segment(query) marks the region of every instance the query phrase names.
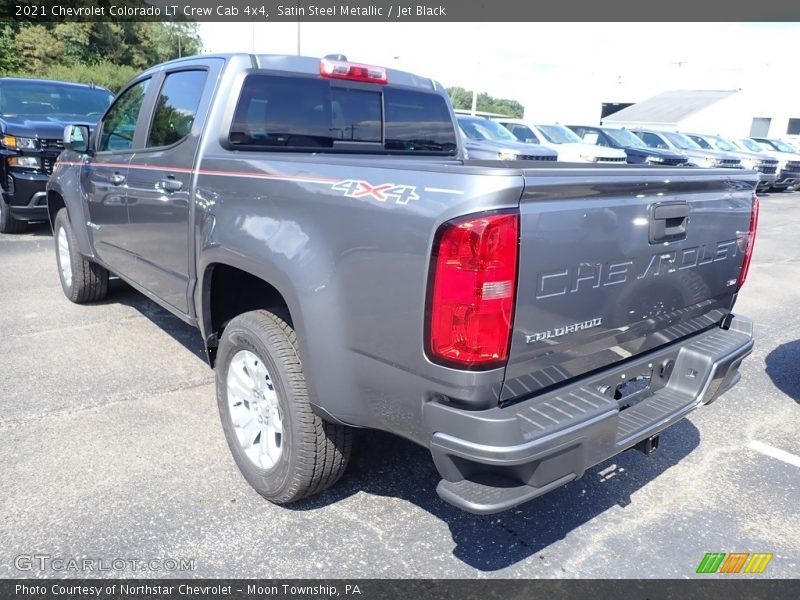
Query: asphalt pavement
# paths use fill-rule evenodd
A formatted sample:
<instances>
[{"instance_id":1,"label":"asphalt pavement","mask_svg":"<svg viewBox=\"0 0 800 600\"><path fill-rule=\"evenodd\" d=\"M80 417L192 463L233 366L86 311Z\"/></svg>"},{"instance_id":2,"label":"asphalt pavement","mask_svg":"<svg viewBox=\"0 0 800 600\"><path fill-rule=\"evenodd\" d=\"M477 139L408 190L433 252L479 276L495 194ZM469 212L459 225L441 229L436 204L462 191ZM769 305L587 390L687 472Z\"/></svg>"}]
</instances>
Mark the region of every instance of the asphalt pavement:
<instances>
[{"instance_id":1,"label":"asphalt pavement","mask_svg":"<svg viewBox=\"0 0 800 600\"><path fill-rule=\"evenodd\" d=\"M655 456L630 451L588 471L581 479L507 513L481 517L463 513L442 502L434 492L438 479L427 450L383 433L358 431L353 463L336 488L291 508L274 506L257 495L240 476L226 446L216 410L212 371L206 366L198 333L117 279L104 303L79 306L66 301L59 286L49 226L37 224L24 234L0 236L0 577L177 576L276 578L338 577L525 577L692 577L706 552L765 552L774 554L762 577L800 576L800 348L800 193L763 195L760 226L752 268L735 310L756 320L757 346L743 366L741 383L712 405L702 408L664 433Z\"/></svg>"}]
</instances>

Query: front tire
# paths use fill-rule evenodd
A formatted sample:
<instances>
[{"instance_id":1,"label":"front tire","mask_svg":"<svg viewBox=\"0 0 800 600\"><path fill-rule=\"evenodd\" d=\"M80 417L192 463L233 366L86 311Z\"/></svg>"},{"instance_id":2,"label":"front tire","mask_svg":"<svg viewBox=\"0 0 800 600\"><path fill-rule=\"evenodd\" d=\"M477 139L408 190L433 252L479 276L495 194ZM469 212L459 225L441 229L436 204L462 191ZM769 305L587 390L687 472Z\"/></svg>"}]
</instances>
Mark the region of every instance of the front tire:
<instances>
[{"instance_id":1,"label":"front tire","mask_svg":"<svg viewBox=\"0 0 800 600\"><path fill-rule=\"evenodd\" d=\"M107 294L109 273L105 268L88 260L80 253L77 240L72 229L67 210L63 207L57 214L54 224L54 235L56 255L59 276L64 293L69 300L75 303L83 303L103 300Z\"/></svg>"},{"instance_id":2,"label":"front tire","mask_svg":"<svg viewBox=\"0 0 800 600\"><path fill-rule=\"evenodd\" d=\"M257 310L237 316L225 328L219 345L216 367L216 382L218 406L225 436L236 463L245 478L258 493L276 504L292 503L320 492L336 483L346 469L352 446L352 430L348 427L324 421L312 411L298 350L296 334L286 320L268 310Z\"/></svg>"},{"instance_id":3,"label":"front tire","mask_svg":"<svg viewBox=\"0 0 800 600\"><path fill-rule=\"evenodd\" d=\"M23 233L26 229L28 223L15 219L11 214L10 207L0 193L0 233L11 234Z\"/></svg>"}]
</instances>

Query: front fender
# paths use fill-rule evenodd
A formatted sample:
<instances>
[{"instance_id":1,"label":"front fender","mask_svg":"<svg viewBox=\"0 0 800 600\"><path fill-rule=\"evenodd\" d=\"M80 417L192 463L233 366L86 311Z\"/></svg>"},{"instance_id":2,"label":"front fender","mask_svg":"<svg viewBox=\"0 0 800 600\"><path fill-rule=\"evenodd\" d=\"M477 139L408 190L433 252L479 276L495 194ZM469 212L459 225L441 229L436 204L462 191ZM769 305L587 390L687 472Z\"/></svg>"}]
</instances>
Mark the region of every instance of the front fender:
<instances>
[{"instance_id":1,"label":"front fender","mask_svg":"<svg viewBox=\"0 0 800 600\"><path fill-rule=\"evenodd\" d=\"M52 230L54 220L61 203L66 207L74 233L78 241L79 249L82 255L93 258L94 254L87 226L86 204L84 200L84 192L81 187L80 176L82 165L81 155L70 151L66 151L61 154L52 174L46 186L49 218Z\"/></svg>"}]
</instances>

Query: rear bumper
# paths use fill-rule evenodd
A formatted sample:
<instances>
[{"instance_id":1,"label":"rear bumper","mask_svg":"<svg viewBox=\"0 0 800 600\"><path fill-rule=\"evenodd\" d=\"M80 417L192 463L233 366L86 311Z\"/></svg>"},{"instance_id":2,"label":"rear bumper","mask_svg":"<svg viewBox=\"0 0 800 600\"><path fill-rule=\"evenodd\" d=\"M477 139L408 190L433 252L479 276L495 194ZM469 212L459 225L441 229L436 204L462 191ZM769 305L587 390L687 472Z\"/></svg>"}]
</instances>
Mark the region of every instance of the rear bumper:
<instances>
[{"instance_id":1,"label":"rear bumper","mask_svg":"<svg viewBox=\"0 0 800 600\"><path fill-rule=\"evenodd\" d=\"M702 404L708 404L739 381L739 365L753 348L752 321L735 316L728 329L715 328L621 365L542 395L502 408L471 412L436 403L425 405L424 418L431 434L430 449L442 479L436 491L444 500L468 512L486 514L502 511L532 499L579 477L589 468L659 433ZM601 390L610 385L613 392L619 382L650 373L650 388L627 396L623 402L631 405L621 410L619 401Z\"/></svg>"}]
</instances>

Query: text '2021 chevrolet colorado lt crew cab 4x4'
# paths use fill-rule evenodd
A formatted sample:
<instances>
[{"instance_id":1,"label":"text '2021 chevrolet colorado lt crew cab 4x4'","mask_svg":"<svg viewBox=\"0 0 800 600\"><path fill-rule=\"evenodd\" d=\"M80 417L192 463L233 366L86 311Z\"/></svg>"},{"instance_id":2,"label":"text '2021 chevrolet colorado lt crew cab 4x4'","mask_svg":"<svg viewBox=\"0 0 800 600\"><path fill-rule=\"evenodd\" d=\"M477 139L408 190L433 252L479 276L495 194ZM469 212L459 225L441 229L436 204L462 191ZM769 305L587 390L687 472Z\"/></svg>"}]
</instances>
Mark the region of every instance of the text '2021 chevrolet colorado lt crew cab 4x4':
<instances>
[{"instance_id":1,"label":"text '2021 chevrolet colorado lt crew cab 4x4'","mask_svg":"<svg viewBox=\"0 0 800 600\"><path fill-rule=\"evenodd\" d=\"M63 292L75 303L102 299L111 271L200 331L216 374L216 389L224 434L243 476L265 497L279 504L295 501L329 487L341 476L351 451L351 427L379 428L429 448L441 477L437 492L448 502L476 514L505 510L580 477L586 469L631 447L654 449L658 433L700 405L708 404L738 381L738 366L753 346L751 321L731 312L748 270L757 220L756 176L752 171L466 160L446 91L436 81L399 71L336 60L286 56L225 55L176 60L147 70L121 91L90 139L84 126L67 127L64 151L49 182L48 201Z\"/></svg>"}]
</instances>

